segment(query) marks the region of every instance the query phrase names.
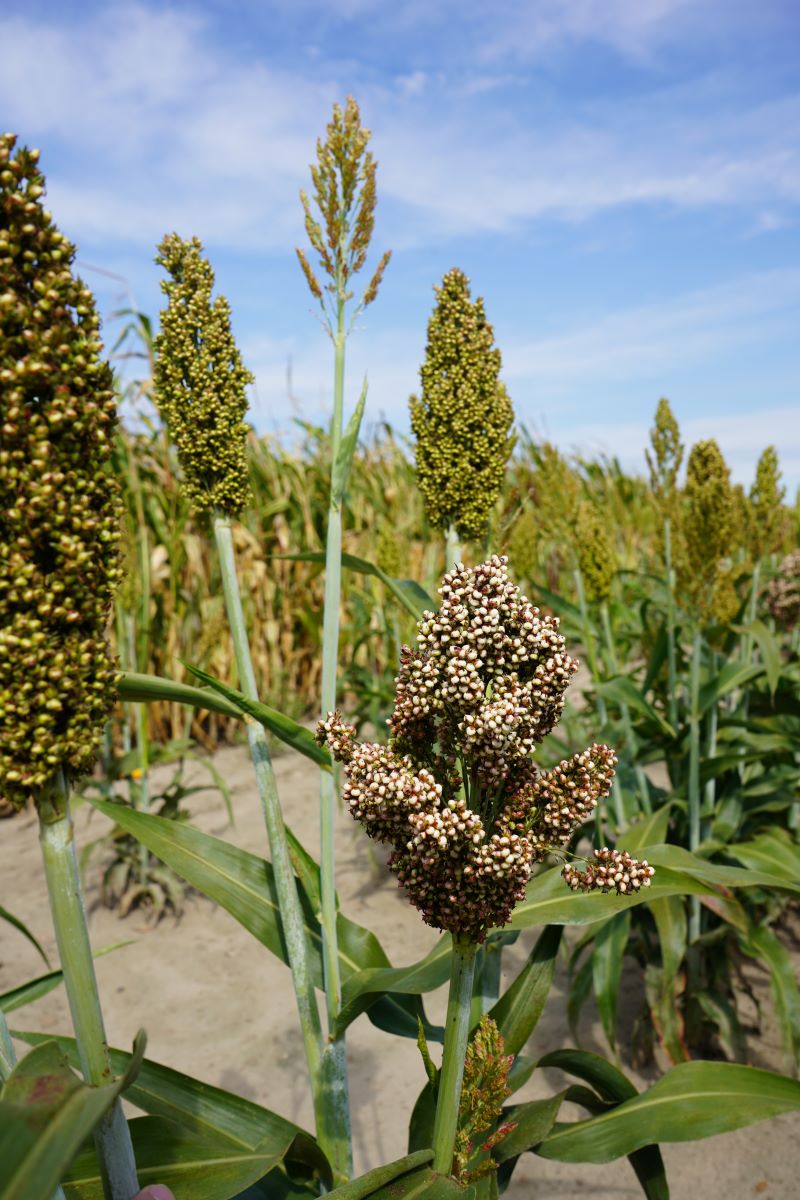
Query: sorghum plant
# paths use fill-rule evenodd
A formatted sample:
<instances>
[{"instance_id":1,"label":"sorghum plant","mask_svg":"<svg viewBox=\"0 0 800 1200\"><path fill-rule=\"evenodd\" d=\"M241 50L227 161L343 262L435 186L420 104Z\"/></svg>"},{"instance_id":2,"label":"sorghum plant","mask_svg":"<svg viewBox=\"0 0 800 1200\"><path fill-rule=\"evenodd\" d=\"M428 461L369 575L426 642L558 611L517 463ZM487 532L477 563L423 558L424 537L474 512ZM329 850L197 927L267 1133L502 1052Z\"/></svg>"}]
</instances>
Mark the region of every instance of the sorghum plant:
<instances>
[{"instance_id":1,"label":"sorghum plant","mask_svg":"<svg viewBox=\"0 0 800 1200\"><path fill-rule=\"evenodd\" d=\"M429 322L425 361L420 368L421 394L410 398L411 426L416 439L417 476L431 526L447 533L447 568L461 557L457 540L477 540L485 536L491 511L499 495L514 439L511 433L514 412L507 392L499 377L502 356L494 344L493 328L486 319L482 297L471 301L468 277L456 267L445 274L440 287L434 289L438 298Z\"/></svg>"},{"instance_id":2,"label":"sorghum plant","mask_svg":"<svg viewBox=\"0 0 800 1200\"><path fill-rule=\"evenodd\" d=\"M403 647L388 745L356 742L354 729L335 711L319 724L318 738L346 768L345 803L370 836L393 846L388 865L427 924L453 934L453 965L445 1047L434 1138L435 1170L451 1172L476 951L490 928L505 924L524 893L534 866L552 852L562 856L576 829L590 817L599 798L609 794L616 758L606 745L594 745L542 774L530 757L560 718L566 689L578 665L568 654L555 617L542 617L507 576L506 559L497 556L473 569L459 566L444 576L439 612L426 614L419 623L416 648ZM563 873L570 888L612 890L624 894L648 885L654 869L620 852L602 848L585 870L567 863Z\"/></svg>"},{"instance_id":3,"label":"sorghum plant","mask_svg":"<svg viewBox=\"0 0 800 1200\"><path fill-rule=\"evenodd\" d=\"M0 136L0 789L18 807L30 796L35 802L54 926L85 1080L95 1086L110 1082L112 1075L83 905L69 804L69 785L93 765L105 722L115 702L117 673L104 633L120 571L118 559L118 490L108 468L116 416L111 371L100 355L99 323L92 294L72 272L75 251L42 204L45 183L35 151L17 147L13 135ZM127 1200L137 1189L131 1142L118 1100L94 1134L108 1197Z\"/></svg>"},{"instance_id":4,"label":"sorghum plant","mask_svg":"<svg viewBox=\"0 0 800 1200\"><path fill-rule=\"evenodd\" d=\"M645 454L650 473L651 488L662 519L661 553L664 561L667 591L667 641L668 707L669 719L674 726L677 722L677 671L676 660L674 542L676 533L681 537L679 514L679 495L677 482L684 451L677 422L667 399L662 397L657 407L654 426L650 435L653 456L646 449Z\"/></svg>"},{"instance_id":5,"label":"sorghum plant","mask_svg":"<svg viewBox=\"0 0 800 1200\"><path fill-rule=\"evenodd\" d=\"M247 501L249 490L245 452L247 398L244 390L254 377L244 367L231 330L229 305L221 295L212 301L214 274L196 237L187 242L172 234L162 240L157 260L171 276L161 284L168 302L155 343L155 398L178 449L185 492L197 509L211 513L240 687L249 702L259 700L238 580L231 523ZM265 729L254 720L247 721L248 739L268 835L284 934L288 950L318 1126L324 1131L325 1105L319 1078L322 1036L300 904Z\"/></svg>"},{"instance_id":6,"label":"sorghum plant","mask_svg":"<svg viewBox=\"0 0 800 1200\"><path fill-rule=\"evenodd\" d=\"M775 446L769 446L762 452L757 463L755 479L750 491L749 497L752 514L750 537L751 552L755 562L770 554L778 552L784 543L786 522L783 507L785 488L780 485L781 474Z\"/></svg>"},{"instance_id":7,"label":"sorghum plant","mask_svg":"<svg viewBox=\"0 0 800 1200\"><path fill-rule=\"evenodd\" d=\"M349 96L343 109L336 103L325 141L317 140L317 163L311 166L314 202L322 223L315 218L307 193L300 191L306 231L327 281L323 288L302 249L295 251L310 290L321 306L325 327L334 345L333 409L330 430L330 485L326 540L321 695L322 713L336 707L341 587L342 512L350 469L366 398L366 384L346 430L343 419L346 339L357 317L376 298L391 252L384 252L348 323L348 302L353 298L352 281L365 265L374 226L377 164L368 148L371 132L362 126L358 103ZM334 824L335 784L331 774L322 771L320 789L320 852L323 947L329 1040L326 1049L326 1073L332 1082L330 1151L338 1178L349 1178L352 1172L347 1066L344 1037L335 1035L334 1028L341 1004L341 984L336 913Z\"/></svg>"}]
</instances>

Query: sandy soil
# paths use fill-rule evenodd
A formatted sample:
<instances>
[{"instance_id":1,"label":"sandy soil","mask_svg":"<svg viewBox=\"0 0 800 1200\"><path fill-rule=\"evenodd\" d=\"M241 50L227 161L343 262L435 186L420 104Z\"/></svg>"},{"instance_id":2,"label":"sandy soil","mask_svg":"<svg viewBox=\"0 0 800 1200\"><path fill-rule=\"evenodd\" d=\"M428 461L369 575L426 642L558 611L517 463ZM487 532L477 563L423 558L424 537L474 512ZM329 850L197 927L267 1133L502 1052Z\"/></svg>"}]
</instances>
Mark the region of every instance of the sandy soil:
<instances>
[{"instance_id":1,"label":"sandy soil","mask_svg":"<svg viewBox=\"0 0 800 1200\"><path fill-rule=\"evenodd\" d=\"M311 1114L289 971L251 938L230 916L201 897L192 897L181 920L166 919L149 931L136 913L124 922L98 904L99 859L89 875L88 898L93 943L97 948L130 937L135 943L98 960L97 969L111 1044L128 1049L139 1026L146 1027L151 1058L255 1100L310 1128ZM787 1115L712 1140L663 1146L673 1199L790 1200L798 1195L800 1172L800 1116ZM348 1039L357 1171L401 1156L406 1150L407 1119L425 1077L413 1043L381 1033L363 1015L351 1028ZM380 855L348 817L342 816L338 833L340 898L345 913L376 932L397 966L415 961L430 949L438 935L423 925L383 868ZM0 823L0 903L27 922L56 959L33 817L24 815ZM558 1164L527 1154L518 1167L508 1196L574 1200L588 1196L617 1199L642 1195L627 1161L602 1166ZM265 837L246 750L237 747L221 750L215 761L233 791L236 824L230 829L219 794L210 792L194 797L189 805L196 825L259 854L265 851ZM317 853L317 774L310 764L288 753L275 759L286 819L311 852ZM41 962L27 942L6 924L0 922L0 991L42 973ZM535 1056L570 1043L565 1008L565 979L560 972L527 1052ZM63 988L12 1015L15 1028L70 1033ZM755 1065L782 1069L778 1038L768 1024L754 1054ZM520 1099L550 1094L564 1083L560 1072L541 1071L527 1084ZM535 938L530 932L504 953L505 983L511 981ZM79 846L103 832L102 820L86 806L77 814ZM608 1052L588 1004L581 1034L584 1049ZM622 1023L637 1006L635 976L623 981ZM445 997L443 990L425 1000L432 1019L442 1019ZM623 1066L640 1086L657 1077L632 1071L623 1054ZM204 777L201 767L189 764L187 777ZM564 1109L564 1118L584 1116L583 1111Z\"/></svg>"}]
</instances>

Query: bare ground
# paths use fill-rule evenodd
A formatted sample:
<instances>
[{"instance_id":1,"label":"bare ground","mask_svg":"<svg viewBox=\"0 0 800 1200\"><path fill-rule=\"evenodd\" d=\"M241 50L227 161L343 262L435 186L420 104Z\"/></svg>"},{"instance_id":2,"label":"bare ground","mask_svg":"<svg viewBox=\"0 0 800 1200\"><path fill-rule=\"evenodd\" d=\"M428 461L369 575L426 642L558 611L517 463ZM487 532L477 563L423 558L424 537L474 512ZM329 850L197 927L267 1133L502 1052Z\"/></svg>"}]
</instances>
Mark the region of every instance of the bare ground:
<instances>
[{"instance_id":1,"label":"bare ground","mask_svg":"<svg viewBox=\"0 0 800 1200\"><path fill-rule=\"evenodd\" d=\"M90 869L87 895L93 944L96 948L130 937L134 943L98 960L97 969L111 1045L128 1048L141 1025L148 1031L148 1057L250 1098L310 1128L312 1117L289 971L249 936L229 915L198 895L190 899L181 920L165 919L153 930L135 913L124 922L98 904L99 858ZM787 1115L712 1139L663 1146L673 1199L793 1200L800 1192L800 1115ZM356 1167L360 1172L405 1154L408 1116L426 1077L414 1043L381 1033L362 1015L348 1033ZM344 912L377 933L395 965L410 963L426 953L438 935L423 924L382 867L382 855L344 814L338 829L338 887ZM28 923L55 961L56 957L38 848L35 818L27 814L0 823L0 903ZM526 1154L506 1196L574 1200L588 1196L614 1200L642 1195L630 1166L624 1161L601 1166L560 1164ZM197 826L259 854L265 852L265 836L247 751L239 747L222 749L214 760L232 790L236 823L231 829L218 793L195 796L189 806ZM312 854L317 851L317 771L306 761L285 753L275 763L286 818ZM6 924L0 922L0 991L41 974L42 964L29 944ZM571 1043L566 1017L565 976L559 971L544 1015L526 1052L535 1056ZM70 1033L70 1022L62 988L13 1015L13 1028ZM753 1054L753 1064L780 1070L783 1064L777 1031L767 1022ZM551 1093L565 1085L559 1072L541 1070L518 1096L524 1100ZM511 981L536 936L529 932L504 954L504 985ZM76 816L79 846L104 832L102 819L85 805ZM638 1001L635 973L625 972L619 1025L627 1029ZM580 1031L583 1048L609 1053L588 1004ZM427 1010L434 1021L444 1017L445 989L426 998ZM622 1066L641 1087L658 1076L633 1070L622 1053ZM200 767L189 765L187 777L206 778ZM564 1108L565 1119L586 1114ZM756 978L769 1008L767 987Z\"/></svg>"}]
</instances>

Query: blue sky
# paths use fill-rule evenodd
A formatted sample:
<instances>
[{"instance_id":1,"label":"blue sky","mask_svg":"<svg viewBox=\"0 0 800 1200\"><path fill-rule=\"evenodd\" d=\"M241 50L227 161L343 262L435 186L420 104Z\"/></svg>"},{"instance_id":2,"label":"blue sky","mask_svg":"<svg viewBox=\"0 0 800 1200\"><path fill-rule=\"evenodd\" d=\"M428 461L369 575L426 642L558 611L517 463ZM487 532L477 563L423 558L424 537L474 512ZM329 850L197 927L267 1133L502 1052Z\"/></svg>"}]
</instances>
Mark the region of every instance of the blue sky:
<instances>
[{"instance_id":1,"label":"blue sky","mask_svg":"<svg viewBox=\"0 0 800 1200\"><path fill-rule=\"evenodd\" d=\"M286 429L293 412L318 420L329 405L330 351L293 255L304 239L298 193L334 100L356 95L379 163L375 251L395 251L379 300L365 314L351 342L348 379L351 403L367 370L370 414L407 428L407 396L416 388L435 282L453 265L466 270L492 321L519 420L567 448L616 452L627 465L643 468L643 447L659 395L669 395L688 441L716 435L738 479L749 481L758 452L776 443L791 488L800 480L800 9L795 0L402 0L251 0L131 5L11 0L0 15L0 123L41 149L50 205L60 225L78 245L83 272L97 293L112 341L111 314L130 289L139 307L154 314L161 304L153 246L167 229L202 237L231 305L244 358L258 376L251 413L259 430ZM291 360L294 402L287 395L286 368Z\"/></svg>"}]
</instances>

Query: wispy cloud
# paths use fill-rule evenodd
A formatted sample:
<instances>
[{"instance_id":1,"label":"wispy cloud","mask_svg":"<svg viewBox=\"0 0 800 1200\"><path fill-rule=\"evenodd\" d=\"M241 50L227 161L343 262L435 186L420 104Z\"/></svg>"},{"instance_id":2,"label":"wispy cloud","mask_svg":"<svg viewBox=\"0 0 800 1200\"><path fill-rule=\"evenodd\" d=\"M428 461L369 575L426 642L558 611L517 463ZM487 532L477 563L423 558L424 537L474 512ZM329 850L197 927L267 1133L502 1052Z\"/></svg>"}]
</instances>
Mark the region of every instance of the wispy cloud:
<instances>
[{"instance_id":1,"label":"wispy cloud","mask_svg":"<svg viewBox=\"0 0 800 1200\"><path fill-rule=\"evenodd\" d=\"M86 240L115 237L149 245L167 224L214 235L215 244L266 249L282 246L298 227L296 193L306 174L309 150L331 101L343 91L338 60L287 65L258 52L232 54L207 18L182 11L123 5L84 21L43 22L19 17L0 21L4 58L0 100L7 119L28 138L58 140L64 153L50 183L64 222ZM501 77L476 74L469 89L461 72L395 71L392 83L378 81L356 63L350 66L347 87L356 83L381 161L381 191L394 242L423 244L447 236L507 232L543 216L574 220L623 206L666 205L681 209L720 206L768 211L773 225L800 199L800 95L732 110L725 94L710 93L703 83L638 99L551 108L546 122L537 121L530 97L504 107L485 103L486 89L506 89ZM643 44L687 8L684 0L649 0L640 4L585 0L572 4L550 3L524 10L533 41L609 37L621 46ZM515 27L499 22L507 41Z\"/></svg>"}]
</instances>

